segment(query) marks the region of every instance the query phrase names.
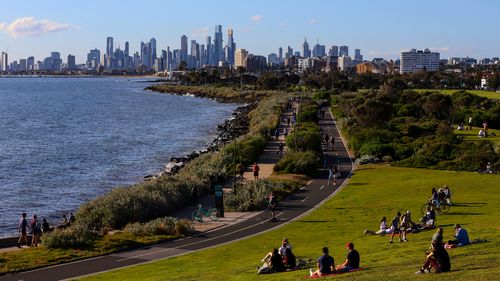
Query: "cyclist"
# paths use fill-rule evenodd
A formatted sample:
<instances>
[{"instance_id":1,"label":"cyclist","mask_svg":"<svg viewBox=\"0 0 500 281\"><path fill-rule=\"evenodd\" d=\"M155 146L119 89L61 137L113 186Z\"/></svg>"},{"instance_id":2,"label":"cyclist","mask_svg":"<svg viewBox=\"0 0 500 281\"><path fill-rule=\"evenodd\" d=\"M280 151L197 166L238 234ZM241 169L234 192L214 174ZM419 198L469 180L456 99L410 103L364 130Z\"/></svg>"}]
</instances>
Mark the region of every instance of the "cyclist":
<instances>
[{"instance_id":1,"label":"cyclist","mask_svg":"<svg viewBox=\"0 0 500 281\"><path fill-rule=\"evenodd\" d=\"M439 208L440 204L439 203L439 195L435 188L432 188L432 197L430 199L433 204L436 208Z\"/></svg>"}]
</instances>

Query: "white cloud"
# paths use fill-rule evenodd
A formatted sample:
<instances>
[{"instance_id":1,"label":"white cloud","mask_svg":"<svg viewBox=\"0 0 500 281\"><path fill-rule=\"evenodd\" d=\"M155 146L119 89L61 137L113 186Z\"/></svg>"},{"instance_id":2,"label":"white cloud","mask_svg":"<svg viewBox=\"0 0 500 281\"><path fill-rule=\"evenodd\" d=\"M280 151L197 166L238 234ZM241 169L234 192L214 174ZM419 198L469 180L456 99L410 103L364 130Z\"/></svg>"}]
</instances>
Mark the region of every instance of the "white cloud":
<instances>
[{"instance_id":1,"label":"white cloud","mask_svg":"<svg viewBox=\"0 0 500 281\"><path fill-rule=\"evenodd\" d=\"M437 48L432 48L432 50L442 53L448 52L451 51L452 48L450 47L441 47Z\"/></svg>"},{"instance_id":2,"label":"white cloud","mask_svg":"<svg viewBox=\"0 0 500 281\"><path fill-rule=\"evenodd\" d=\"M207 36L209 31L209 27L203 27L201 28L196 29L192 32L192 36L197 37L203 37Z\"/></svg>"},{"instance_id":3,"label":"white cloud","mask_svg":"<svg viewBox=\"0 0 500 281\"><path fill-rule=\"evenodd\" d=\"M309 24L314 24L318 23L318 20L316 18L312 18L309 20Z\"/></svg>"},{"instance_id":4,"label":"white cloud","mask_svg":"<svg viewBox=\"0 0 500 281\"><path fill-rule=\"evenodd\" d=\"M51 21L47 19L38 20L33 17L23 17L15 20L9 24L4 23L0 23L0 30L5 32L13 38L24 37L38 36L46 33L55 32L66 30L72 27L68 24L58 23Z\"/></svg>"},{"instance_id":5,"label":"white cloud","mask_svg":"<svg viewBox=\"0 0 500 281\"><path fill-rule=\"evenodd\" d=\"M258 15L255 15L250 18L252 22L256 23L261 21L262 20L262 16Z\"/></svg>"}]
</instances>

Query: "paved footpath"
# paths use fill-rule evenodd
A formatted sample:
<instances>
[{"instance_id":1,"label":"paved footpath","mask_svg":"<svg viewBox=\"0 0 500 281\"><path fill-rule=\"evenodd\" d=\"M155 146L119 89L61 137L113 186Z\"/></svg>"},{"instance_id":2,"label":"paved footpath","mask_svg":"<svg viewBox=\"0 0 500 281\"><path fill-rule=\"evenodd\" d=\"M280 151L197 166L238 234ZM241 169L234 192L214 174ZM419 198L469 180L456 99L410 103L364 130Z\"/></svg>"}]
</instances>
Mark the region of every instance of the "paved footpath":
<instances>
[{"instance_id":1,"label":"paved footpath","mask_svg":"<svg viewBox=\"0 0 500 281\"><path fill-rule=\"evenodd\" d=\"M274 229L299 218L319 206L336 192L350 176L353 165L345 146L341 140L338 131L330 113L326 110L325 119L320 121L320 128L330 136L334 136L336 140L334 151L331 150L331 145L325 144L328 165L334 164L339 165L342 175L337 186L327 186L327 175L326 170L322 170L319 177L311 181L297 192L278 204L277 211L277 221L270 222L270 212L251 213L246 216L242 215L236 218L234 223L207 231L194 236L149 246L144 248L103 256L70 263L58 265L16 274L10 274L0 277L0 280L45 280L59 280L70 279L129 266L150 262L156 260L180 255L231 242Z\"/></svg>"}]
</instances>

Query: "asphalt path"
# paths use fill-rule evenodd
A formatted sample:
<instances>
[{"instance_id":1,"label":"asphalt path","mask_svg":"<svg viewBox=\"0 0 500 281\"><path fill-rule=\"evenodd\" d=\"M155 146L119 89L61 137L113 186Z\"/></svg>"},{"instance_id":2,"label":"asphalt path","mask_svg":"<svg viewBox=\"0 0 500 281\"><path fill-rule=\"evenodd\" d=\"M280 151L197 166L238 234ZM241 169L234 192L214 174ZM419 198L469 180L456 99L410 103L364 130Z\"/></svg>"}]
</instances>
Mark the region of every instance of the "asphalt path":
<instances>
[{"instance_id":1,"label":"asphalt path","mask_svg":"<svg viewBox=\"0 0 500 281\"><path fill-rule=\"evenodd\" d=\"M311 181L297 192L279 203L275 213L278 221L270 222L271 212L264 211L245 221L178 240L170 241L134 250L63 264L47 267L35 270L2 276L0 280L22 280L26 281L33 280L39 281L60 280L77 278L83 276L148 262L156 260L180 255L232 242L274 229L293 220L298 219L319 206L343 186L345 182L350 176L353 166L352 162L345 145L341 138L328 108L325 107L325 118L319 122L322 132L335 137L335 143L334 148L328 143L323 143L324 152L327 158L327 166L338 165L342 175L336 186L327 186L327 169L322 169L319 176Z\"/></svg>"}]
</instances>

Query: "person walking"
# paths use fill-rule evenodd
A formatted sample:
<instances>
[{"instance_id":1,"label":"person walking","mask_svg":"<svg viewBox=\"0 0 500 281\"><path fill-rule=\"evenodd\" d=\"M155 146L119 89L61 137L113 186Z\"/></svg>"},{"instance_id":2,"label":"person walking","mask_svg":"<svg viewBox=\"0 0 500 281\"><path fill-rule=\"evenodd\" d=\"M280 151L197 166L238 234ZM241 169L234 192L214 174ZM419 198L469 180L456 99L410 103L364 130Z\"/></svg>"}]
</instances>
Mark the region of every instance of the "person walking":
<instances>
[{"instance_id":1,"label":"person walking","mask_svg":"<svg viewBox=\"0 0 500 281\"><path fill-rule=\"evenodd\" d=\"M335 140L334 136L331 136L330 142L332 151L336 150L335 149Z\"/></svg>"},{"instance_id":2,"label":"person walking","mask_svg":"<svg viewBox=\"0 0 500 281\"><path fill-rule=\"evenodd\" d=\"M20 221L18 228L18 230L20 234L19 241L18 239L17 246L19 248L21 248L20 243L22 242L27 244L27 228L28 224L26 218L26 213L23 212Z\"/></svg>"},{"instance_id":3,"label":"person walking","mask_svg":"<svg viewBox=\"0 0 500 281\"><path fill-rule=\"evenodd\" d=\"M256 162L255 162L252 168L254 177L254 180L258 180L259 176L259 174L260 168Z\"/></svg>"},{"instance_id":4,"label":"person walking","mask_svg":"<svg viewBox=\"0 0 500 281\"><path fill-rule=\"evenodd\" d=\"M328 169L329 174L328 178L328 182L327 185L330 186L333 180L335 186L334 173L333 169L334 168L330 167Z\"/></svg>"},{"instance_id":5,"label":"person walking","mask_svg":"<svg viewBox=\"0 0 500 281\"><path fill-rule=\"evenodd\" d=\"M272 190L269 196L269 199L268 208L271 212L272 216L270 220L271 221L276 221L275 215L275 211L277 203L277 199Z\"/></svg>"},{"instance_id":6,"label":"person walking","mask_svg":"<svg viewBox=\"0 0 500 281\"><path fill-rule=\"evenodd\" d=\"M42 233L41 225L38 221L37 219L37 215L33 215L33 217L30 225L32 232L32 239L31 246L34 247L38 246L39 239Z\"/></svg>"}]
</instances>

